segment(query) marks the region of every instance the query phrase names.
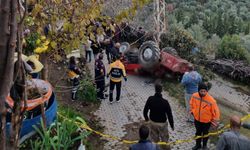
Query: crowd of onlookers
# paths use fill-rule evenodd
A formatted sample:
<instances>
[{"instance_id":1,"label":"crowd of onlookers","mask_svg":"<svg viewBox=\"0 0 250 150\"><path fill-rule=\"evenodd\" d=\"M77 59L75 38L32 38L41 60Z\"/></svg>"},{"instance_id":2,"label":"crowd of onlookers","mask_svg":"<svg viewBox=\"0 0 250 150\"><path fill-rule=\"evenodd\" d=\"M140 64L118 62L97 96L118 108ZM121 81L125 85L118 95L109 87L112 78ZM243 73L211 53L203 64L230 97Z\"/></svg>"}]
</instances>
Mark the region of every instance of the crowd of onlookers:
<instances>
[{"instance_id":1,"label":"crowd of onlookers","mask_svg":"<svg viewBox=\"0 0 250 150\"><path fill-rule=\"evenodd\" d=\"M97 95L98 100L102 100L107 98L107 94L105 94L105 79L109 77L109 101L111 105L113 102L113 91L116 86L116 102L120 101L122 78L127 82L126 71L123 63L121 60L121 54L119 50L121 38L121 30L117 31L119 27L114 25L117 30L114 32L109 29L108 30L101 26L101 24L96 23L96 28L98 32L95 32L95 40L88 39L84 46L86 53L86 60L91 63L91 54L93 51L95 62L95 79ZM189 71L184 74L180 83L185 87L185 99L187 119L186 121L194 125L196 131L195 136L204 136L208 134L210 128L218 128L220 117L220 110L215 99L209 94L208 84L202 81L202 76L195 70L193 66L189 66ZM156 141L162 141L166 142L169 140L168 129L168 121L173 131L174 129L174 122L175 118L173 117L171 107L167 99L163 98L162 94L162 85L159 83L155 83L155 94L147 99L143 112L146 123L140 127L139 131L140 139L138 143L131 146L130 150L156 150L161 148L164 149L169 149L170 147L165 145L157 146L147 139L151 130L158 135ZM232 116L230 119L230 124L231 130L221 135L216 147L217 150L250 150L250 141L244 136L240 134L239 130L241 126L241 122L239 116ZM74 90L72 92L72 100L76 99L75 94L77 90L77 86L79 85L77 78L78 73L74 58L73 56L70 60L70 64L69 69L75 73L71 78L73 82ZM196 143L192 150L208 150L208 137L204 137L196 139ZM104 52L106 53L108 62L110 65L108 70L106 70L103 60L104 56ZM249 125L244 124L244 127L249 127Z\"/></svg>"}]
</instances>

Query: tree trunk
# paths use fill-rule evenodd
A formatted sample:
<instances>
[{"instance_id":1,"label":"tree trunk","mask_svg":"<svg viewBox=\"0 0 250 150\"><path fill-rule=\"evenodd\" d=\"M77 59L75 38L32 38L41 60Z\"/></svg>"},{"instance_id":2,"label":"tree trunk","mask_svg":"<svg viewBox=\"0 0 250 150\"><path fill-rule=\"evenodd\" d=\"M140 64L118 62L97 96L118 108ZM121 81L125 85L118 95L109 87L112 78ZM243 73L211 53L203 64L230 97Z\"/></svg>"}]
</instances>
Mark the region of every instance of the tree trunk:
<instances>
[{"instance_id":1,"label":"tree trunk","mask_svg":"<svg viewBox=\"0 0 250 150\"><path fill-rule=\"evenodd\" d=\"M41 54L41 60L44 66L43 70L42 71L42 77L41 77L42 79L47 81L48 79L48 53L45 53ZM44 126L45 128L46 126L46 118L44 108L44 104L45 103L41 104L41 113Z\"/></svg>"},{"instance_id":2,"label":"tree trunk","mask_svg":"<svg viewBox=\"0 0 250 150\"><path fill-rule=\"evenodd\" d=\"M18 149L18 144L19 140L20 130L22 125L23 117L24 114L23 113L25 110L26 109L22 110L21 106L23 101L26 97L25 86L25 74L23 64L21 60L20 58L17 71L18 77L15 83L17 83L16 86L20 86L17 88L21 89L18 94L20 96L16 99L14 99L14 105L12 111L11 123L10 138L10 142L8 148L9 149L13 150ZM20 56L21 58L21 55Z\"/></svg>"},{"instance_id":3,"label":"tree trunk","mask_svg":"<svg viewBox=\"0 0 250 150\"><path fill-rule=\"evenodd\" d=\"M41 61L44 66L43 70L42 71L42 76L41 77L42 79L47 81L48 79L48 54L46 53L42 53L41 56Z\"/></svg>"},{"instance_id":4,"label":"tree trunk","mask_svg":"<svg viewBox=\"0 0 250 150\"><path fill-rule=\"evenodd\" d=\"M22 30L23 32L22 24L22 20L18 25L17 40L17 44L18 58L16 67L14 67L14 82L17 83L14 87L14 89L17 85L19 89L18 92L19 97L15 99L13 99L15 103L12 111L11 129L10 138L10 142L8 148L9 149L14 149L12 150L18 149L18 148L20 133L21 128L24 116L25 109L27 104L26 103L27 98L26 91L25 81L26 81L25 75L25 71L21 55L22 55ZM24 104L24 108L23 110L21 106L23 102ZM22 16L25 17L25 16L26 15Z\"/></svg>"},{"instance_id":5,"label":"tree trunk","mask_svg":"<svg viewBox=\"0 0 250 150\"><path fill-rule=\"evenodd\" d=\"M6 121L6 115L5 100L10 90L10 88L12 84L13 75L14 61L14 53L16 45L16 40L17 24L16 15L17 1L15 0L1 0L0 5L0 49L1 53L0 58L0 82L1 80L0 89L0 104L1 122L0 141L1 149L4 150L6 149L6 131L5 127Z\"/></svg>"}]
</instances>

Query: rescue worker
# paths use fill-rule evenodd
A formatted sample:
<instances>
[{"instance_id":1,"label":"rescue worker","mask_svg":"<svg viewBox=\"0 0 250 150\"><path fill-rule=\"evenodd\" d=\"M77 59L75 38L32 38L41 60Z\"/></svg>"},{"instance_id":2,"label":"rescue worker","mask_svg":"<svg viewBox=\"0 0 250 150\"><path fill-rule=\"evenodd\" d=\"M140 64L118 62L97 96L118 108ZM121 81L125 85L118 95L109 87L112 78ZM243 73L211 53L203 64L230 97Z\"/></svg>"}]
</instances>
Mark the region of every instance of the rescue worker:
<instances>
[{"instance_id":1,"label":"rescue worker","mask_svg":"<svg viewBox=\"0 0 250 150\"><path fill-rule=\"evenodd\" d=\"M174 122L171 107L167 100L163 98L161 93L162 91L162 85L161 85L158 83L156 83L155 86L155 95L149 97L144 107L143 114L146 122L147 121L149 123L150 129L156 133L157 135L153 136L158 138L153 140L167 142L169 138L168 130L168 126L167 121L167 119L173 131L174 129ZM164 149L168 149L168 146L161 146L163 150ZM149 116L148 118L148 111L150 111Z\"/></svg>"},{"instance_id":2,"label":"rescue worker","mask_svg":"<svg viewBox=\"0 0 250 150\"><path fill-rule=\"evenodd\" d=\"M195 120L194 122L196 130L196 136L203 136L207 134L212 123L213 126L218 126L217 120L218 122L220 115L219 109L217 105L216 101L213 97L208 94L208 86L204 83L200 83L198 86L198 92L194 93L191 98L190 103L191 114L193 115ZM204 150L208 149L207 146L208 137L204 138L200 138L196 140L196 145L191 149L193 150L197 150L201 148L205 149ZM203 146L202 148L201 142L203 139Z\"/></svg>"},{"instance_id":3,"label":"rescue worker","mask_svg":"<svg viewBox=\"0 0 250 150\"><path fill-rule=\"evenodd\" d=\"M75 57L73 56L70 57L69 65L68 70L69 68L68 74L72 83L72 87L73 85L72 90L71 97L72 101L76 100L76 94L80 83L79 81L79 77L81 73L80 69L77 67Z\"/></svg>"},{"instance_id":4,"label":"rescue worker","mask_svg":"<svg viewBox=\"0 0 250 150\"><path fill-rule=\"evenodd\" d=\"M97 98L100 100L105 99L104 95L105 83L105 75L106 73L104 64L102 60L103 60L103 55L101 52L98 57L98 59L96 59L95 64L95 80L97 91Z\"/></svg>"},{"instance_id":5,"label":"rescue worker","mask_svg":"<svg viewBox=\"0 0 250 150\"><path fill-rule=\"evenodd\" d=\"M111 105L113 102L113 91L116 85L116 101L119 102L120 100L121 87L122 81L122 76L126 82L127 80L126 75L126 71L124 66L122 62L120 61L120 57L121 57L118 53L115 58L116 58L115 62L111 63L110 66L107 76L108 78L110 74L110 81L109 100Z\"/></svg>"},{"instance_id":6,"label":"rescue worker","mask_svg":"<svg viewBox=\"0 0 250 150\"><path fill-rule=\"evenodd\" d=\"M191 114L190 113L190 99L193 93L199 92L198 91L198 85L201 81L202 83L202 78L200 74L196 71L194 69L193 65L190 64L189 67L189 72L186 72L183 76L182 81L181 79L181 83L185 88L185 101L186 109L188 116L187 122L194 122L194 120Z\"/></svg>"}]
</instances>

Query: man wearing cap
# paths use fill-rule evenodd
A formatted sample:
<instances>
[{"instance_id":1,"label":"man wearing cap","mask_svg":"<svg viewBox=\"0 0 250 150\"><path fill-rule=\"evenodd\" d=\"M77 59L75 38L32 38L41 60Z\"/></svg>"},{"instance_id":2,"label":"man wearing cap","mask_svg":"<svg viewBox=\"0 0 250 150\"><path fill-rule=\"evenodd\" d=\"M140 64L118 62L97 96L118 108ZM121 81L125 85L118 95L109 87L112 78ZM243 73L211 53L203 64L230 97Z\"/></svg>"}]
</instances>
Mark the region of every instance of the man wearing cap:
<instances>
[{"instance_id":1,"label":"man wearing cap","mask_svg":"<svg viewBox=\"0 0 250 150\"><path fill-rule=\"evenodd\" d=\"M227 132L225 132L221 135L216 147L216 150L249 150L250 148L250 140L246 137L242 135L241 135L239 131L240 131L241 123L240 117L239 117L235 115L230 117L230 126L231 130Z\"/></svg>"},{"instance_id":2,"label":"man wearing cap","mask_svg":"<svg viewBox=\"0 0 250 150\"><path fill-rule=\"evenodd\" d=\"M220 115L219 109L215 100L212 96L208 94L208 88L206 84L204 83L200 83L198 86L198 92L194 93L191 98L190 103L190 111L194 118L194 122L196 130L196 136L203 136L207 134L211 125L211 124L216 126L219 119ZM197 150L201 148L204 150L206 150L208 149L207 145L208 137L204 138L200 138L196 140L196 145L191 149L193 150ZM203 146L201 145L201 141L203 141Z\"/></svg>"},{"instance_id":3,"label":"man wearing cap","mask_svg":"<svg viewBox=\"0 0 250 150\"><path fill-rule=\"evenodd\" d=\"M109 100L111 105L113 102L113 91L116 85L116 101L119 102L120 100L121 86L122 80L122 76L126 82L127 80L126 75L126 71L124 66L122 62L120 61L120 57L122 57L118 54L117 56L116 54L115 60L116 58L115 62L111 63L110 66L107 76L108 78L110 74L110 87Z\"/></svg>"},{"instance_id":4,"label":"man wearing cap","mask_svg":"<svg viewBox=\"0 0 250 150\"><path fill-rule=\"evenodd\" d=\"M187 121L190 122L194 122L193 116L191 115L190 114L190 106L189 108L190 103L190 99L193 93L198 92L198 84L203 81L202 80L201 75L196 71L194 69L193 65L190 64L189 67L189 72L185 73L183 76L182 81L181 79L181 83L185 88L185 101L186 109L188 116L188 117Z\"/></svg>"},{"instance_id":5,"label":"man wearing cap","mask_svg":"<svg viewBox=\"0 0 250 150\"><path fill-rule=\"evenodd\" d=\"M95 80L97 91L97 98L100 100L105 99L104 95L105 85L105 75L106 73L104 64L102 60L103 60L103 55L101 52L98 57L98 59L96 59L95 64Z\"/></svg>"}]
</instances>

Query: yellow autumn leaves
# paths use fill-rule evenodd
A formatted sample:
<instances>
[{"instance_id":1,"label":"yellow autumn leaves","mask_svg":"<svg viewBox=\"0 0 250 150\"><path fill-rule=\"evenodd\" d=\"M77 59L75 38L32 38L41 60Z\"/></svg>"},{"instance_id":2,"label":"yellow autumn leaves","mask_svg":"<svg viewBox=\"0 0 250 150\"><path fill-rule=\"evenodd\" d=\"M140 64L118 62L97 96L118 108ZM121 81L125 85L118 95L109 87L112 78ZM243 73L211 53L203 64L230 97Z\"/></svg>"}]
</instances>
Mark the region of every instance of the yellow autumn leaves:
<instances>
[{"instance_id":1,"label":"yellow autumn leaves","mask_svg":"<svg viewBox=\"0 0 250 150\"><path fill-rule=\"evenodd\" d=\"M34 51L34 52L39 54L41 53L48 52L51 48L55 49L57 45L56 42L52 41L51 41L44 36L41 36L38 40L37 38L36 45L38 45L38 46Z\"/></svg>"}]
</instances>

